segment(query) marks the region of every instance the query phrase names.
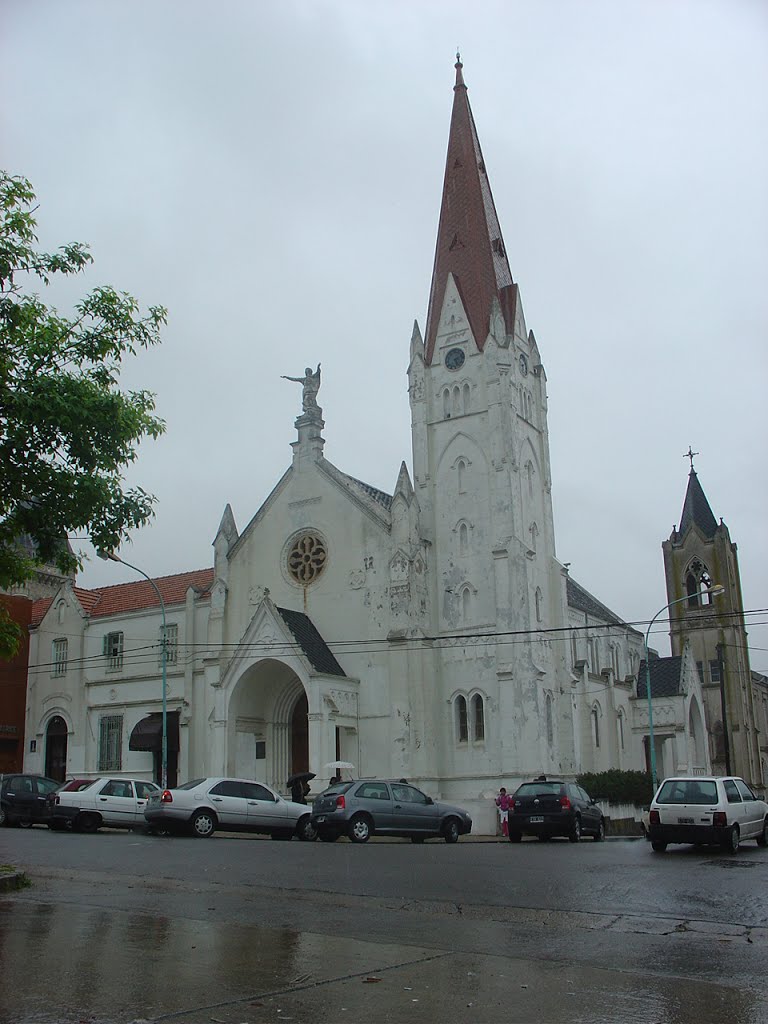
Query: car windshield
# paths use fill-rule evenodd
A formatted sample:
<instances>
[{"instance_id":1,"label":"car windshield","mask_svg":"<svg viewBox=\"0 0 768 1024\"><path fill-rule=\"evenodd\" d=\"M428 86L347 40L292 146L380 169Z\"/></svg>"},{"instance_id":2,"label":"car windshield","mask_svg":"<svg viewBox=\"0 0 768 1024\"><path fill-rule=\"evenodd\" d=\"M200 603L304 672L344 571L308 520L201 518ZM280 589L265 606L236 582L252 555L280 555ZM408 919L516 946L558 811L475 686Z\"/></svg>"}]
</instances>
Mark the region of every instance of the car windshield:
<instances>
[{"instance_id":1,"label":"car windshield","mask_svg":"<svg viewBox=\"0 0 768 1024\"><path fill-rule=\"evenodd\" d=\"M671 779L664 782L656 798L656 803L667 804L709 804L717 802L717 792L716 783L712 780L699 780Z\"/></svg>"},{"instance_id":2,"label":"car windshield","mask_svg":"<svg viewBox=\"0 0 768 1024\"><path fill-rule=\"evenodd\" d=\"M559 796L561 791L561 783L557 782L533 782L521 785L515 793L515 797Z\"/></svg>"},{"instance_id":3,"label":"car windshield","mask_svg":"<svg viewBox=\"0 0 768 1024\"><path fill-rule=\"evenodd\" d=\"M206 782L206 779L200 778L188 782L175 788L179 790L190 790L196 788Z\"/></svg>"}]
</instances>

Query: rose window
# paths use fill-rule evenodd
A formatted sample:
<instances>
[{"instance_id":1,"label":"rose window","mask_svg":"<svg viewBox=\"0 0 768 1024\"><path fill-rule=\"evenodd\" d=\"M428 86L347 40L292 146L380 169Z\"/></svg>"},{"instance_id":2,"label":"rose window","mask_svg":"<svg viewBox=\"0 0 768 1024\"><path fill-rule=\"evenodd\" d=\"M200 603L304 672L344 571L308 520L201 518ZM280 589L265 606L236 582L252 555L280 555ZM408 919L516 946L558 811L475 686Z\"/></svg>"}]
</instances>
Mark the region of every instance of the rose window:
<instances>
[{"instance_id":1,"label":"rose window","mask_svg":"<svg viewBox=\"0 0 768 1024\"><path fill-rule=\"evenodd\" d=\"M292 578L301 585L308 585L316 580L323 571L327 557L326 547L322 539L314 534L305 534L296 540L288 553L288 569Z\"/></svg>"}]
</instances>

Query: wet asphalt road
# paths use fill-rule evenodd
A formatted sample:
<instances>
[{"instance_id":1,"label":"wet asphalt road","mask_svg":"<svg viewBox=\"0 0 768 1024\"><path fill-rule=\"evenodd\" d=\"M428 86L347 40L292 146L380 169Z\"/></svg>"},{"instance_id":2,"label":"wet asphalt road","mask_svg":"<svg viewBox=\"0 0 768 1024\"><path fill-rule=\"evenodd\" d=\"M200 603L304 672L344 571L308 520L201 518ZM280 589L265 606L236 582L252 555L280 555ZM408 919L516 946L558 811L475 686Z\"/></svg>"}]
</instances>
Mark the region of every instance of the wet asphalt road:
<instances>
[{"instance_id":1,"label":"wet asphalt road","mask_svg":"<svg viewBox=\"0 0 768 1024\"><path fill-rule=\"evenodd\" d=\"M675 848L659 857L643 842L522 843L464 842L452 847L441 843L374 842L367 845L282 843L248 837L218 836L206 841L106 832L91 837L36 830L0 830L0 860L24 867L35 884L21 893L0 897L0 1018L1 1024L134 1021L229 1022L366 1020L373 1021L584 1021L689 1022L727 1019L733 1024L768 1020L765 977L768 960L768 852L746 843L735 857L707 849Z\"/></svg>"}]
</instances>

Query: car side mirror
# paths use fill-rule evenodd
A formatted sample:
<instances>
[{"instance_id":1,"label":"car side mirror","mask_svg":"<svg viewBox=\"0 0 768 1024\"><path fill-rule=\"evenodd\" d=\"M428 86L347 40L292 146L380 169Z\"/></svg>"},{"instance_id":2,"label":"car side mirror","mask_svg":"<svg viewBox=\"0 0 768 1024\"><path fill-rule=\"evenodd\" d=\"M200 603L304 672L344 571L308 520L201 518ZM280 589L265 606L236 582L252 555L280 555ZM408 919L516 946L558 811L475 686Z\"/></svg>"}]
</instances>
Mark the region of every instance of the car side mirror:
<instances>
[{"instance_id":1,"label":"car side mirror","mask_svg":"<svg viewBox=\"0 0 768 1024\"><path fill-rule=\"evenodd\" d=\"M434 800L429 796L426 797L426 802L429 806L434 804Z\"/></svg>"}]
</instances>

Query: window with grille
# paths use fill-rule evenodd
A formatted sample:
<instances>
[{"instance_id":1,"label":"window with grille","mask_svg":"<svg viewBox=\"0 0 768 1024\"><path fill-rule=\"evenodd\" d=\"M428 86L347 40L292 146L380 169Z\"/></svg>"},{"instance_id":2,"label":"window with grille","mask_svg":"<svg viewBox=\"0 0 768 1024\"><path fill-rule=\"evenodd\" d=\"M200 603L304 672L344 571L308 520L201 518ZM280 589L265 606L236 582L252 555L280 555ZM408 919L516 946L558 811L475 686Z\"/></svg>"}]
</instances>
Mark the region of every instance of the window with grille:
<instances>
[{"instance_id":1,"label":"window with grille","mask_svg":"<svg viewBox=\"0 0 768 1024\"><path fill-rule=\"evenodd\" d=\"M100 717L99 738L99 772L105 772L120 771L122 766L122 737L123 715L109 715Z\"/></svg>"},{"instance_id":2,"label":"window with grille","mask_svg":"<svg viewBox=\"0 0 768 1024\"><path fill-rule=\"evenodd\" d=\"M720 664L718 659L709 661L710 678L712 683L719 683L721 680Z\"/></svg>"},{"instance_id":3,"label":"window with grille","mask_svg":"<svg viewBox=\"0 0 768 1024\"><path fill-rule=\"evenodd\" d=\"M122 632L113 632L105 635L103 639L103 656L108 659L108 668L113 669L118 669L122 668L123 662L123 657L124 637Z\"/></svg>"},{"instance_id":4,"label":"window with grille","mask_svg":"<svg viewBox=\"0 0 768 1024\"><path fill-rule=\"evenodd\" d=\"M455 705L456 726L458 741L461 743L466 743L468 739L468 724L467 703L466 699L462 694L456 698Z\"/></svg>"},{"instance_id":5,"label":"window with grille","mask_svg":"<svg viewBox=\"0 0 768 1024\"><path fill-rule=\"evenodd\" d=\"M483 741L485 737L484 708L483 697L477 693L472 699L473 734L475 742Z\"/></svg>"},{"instance_id":6,"label":"window with grille","mask_svg":"<svg viewBox=\"0 0 768 1024\"><path fill-rule=\"evenodd\" d=\"M61 676L65 675L67 670L68 650L68 642L66 638L63 638L54 640L52 654L52 676Z\"/></svg>"},{"instance_id":7,"label":"window with grille","mask_svg":"<svg viewBox=\"0 0 768 1024\"><path fill-rule=\"evenodd\" d=\"M166 663L168 665L177 663L178 655L178 624L166 624L165 629L165 641ZM160 649L158 657L158 665L162 667L163 639L163 628L161 625L160 632Z\"/></svg>"}]
</instances>

